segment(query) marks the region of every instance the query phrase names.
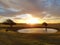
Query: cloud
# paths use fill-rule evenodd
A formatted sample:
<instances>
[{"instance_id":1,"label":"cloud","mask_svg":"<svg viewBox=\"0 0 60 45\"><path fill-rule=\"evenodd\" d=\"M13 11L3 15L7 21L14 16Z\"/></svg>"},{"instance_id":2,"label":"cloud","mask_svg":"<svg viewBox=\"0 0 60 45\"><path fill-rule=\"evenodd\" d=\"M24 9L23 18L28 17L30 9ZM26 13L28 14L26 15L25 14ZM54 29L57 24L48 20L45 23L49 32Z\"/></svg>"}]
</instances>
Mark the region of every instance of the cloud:
<instances>
[{"instance_id":1,"label":"cloud","mask_svg":"<svg viewBox=\"0 0 60 45\"><path fill-rule=\"evenodd\" d=\"M18 9L20 10L13 8L8 8L6 9L14 12L18 12L22 10Z\"/></svg>"},{"instance_id":2,"label":"cloud","mask_svg":"<svg viewBox=\"0 0 60 45\"><path fill-rule=\"evenodd\" d=\"M18 15L14 17L12 18L14 19L27 19L33 16L30 14L20 14L22 15Z\"/></svg>"},{"instance_id":3,"label":"cloud","mask_svg":"<svg viewBox=\"0 0 60 45\"><path fill-rule=\"evenodd\" d=\"M26 13L32 14L41 18L42 17L46 17L47 16L48 19L48 16L46 15L44 15L41 13L45 11L50 14L52 14L49 16L53 17L52 16L56 17L60 17L60 0L0 0L0 15L6 16L10 16L19 15Z\"/></svg>"}]
</instances>

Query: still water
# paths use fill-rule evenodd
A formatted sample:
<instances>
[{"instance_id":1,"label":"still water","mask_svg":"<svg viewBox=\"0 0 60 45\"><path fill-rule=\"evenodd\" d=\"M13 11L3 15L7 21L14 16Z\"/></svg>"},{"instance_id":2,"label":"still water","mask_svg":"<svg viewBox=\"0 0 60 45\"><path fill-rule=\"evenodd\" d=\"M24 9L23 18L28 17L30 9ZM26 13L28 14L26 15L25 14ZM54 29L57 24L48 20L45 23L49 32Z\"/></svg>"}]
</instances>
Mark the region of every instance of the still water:
<instances>
[{"instance_id":1,"label":"still water","mask_svg":"<svg viewBox=\"0 0 60 45\"><path fill-rule=\"evenodd\" d=\"M48 28L46 32L45 28L30 28L28 29L24 29L18 30L18 32L23 33L55 33L59 31L55 29L50 29Z\"/></svg>"}]
</instances>

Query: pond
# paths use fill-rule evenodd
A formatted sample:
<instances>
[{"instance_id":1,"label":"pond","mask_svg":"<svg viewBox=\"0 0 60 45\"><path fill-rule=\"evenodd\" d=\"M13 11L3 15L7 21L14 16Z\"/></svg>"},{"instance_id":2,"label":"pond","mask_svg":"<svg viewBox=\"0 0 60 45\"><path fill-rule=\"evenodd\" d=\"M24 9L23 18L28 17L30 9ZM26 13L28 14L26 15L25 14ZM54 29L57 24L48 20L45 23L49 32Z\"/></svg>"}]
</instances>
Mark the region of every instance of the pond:
<instances>
[{"instance_id":1,"label":"pond","mask_svg":"<svg viewBox=\"0 0 60 45\"><path fill-rule=\"evenodd\" d=\"M24 29L18 30L18 32L23 33L55 33L59 31L55 29L49 29L48 27L46 32L45 28L30 28L28 29Z\"/></svg>"}]
</instances>

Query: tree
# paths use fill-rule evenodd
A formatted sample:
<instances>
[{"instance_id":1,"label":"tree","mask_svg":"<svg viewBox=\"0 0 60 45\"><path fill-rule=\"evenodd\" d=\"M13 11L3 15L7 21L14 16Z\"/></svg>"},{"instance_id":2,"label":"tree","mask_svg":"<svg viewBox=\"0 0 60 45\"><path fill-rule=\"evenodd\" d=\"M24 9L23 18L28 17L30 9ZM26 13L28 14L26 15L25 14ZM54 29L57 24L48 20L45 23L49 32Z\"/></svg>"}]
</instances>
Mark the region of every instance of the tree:
<instances>
[{"instance_id":1,"label":"tree","mask_svg":"<svg viewBox=\"0 0 60 45\"><path fill-rule=\"evenodd\" d=\"M45 22L44 21L43 25L47 33L47 28L48 24Z\"/></svg>"},{"instance_id":2,"label":"tree","mask_svg":"<svg viewBox=\"0 0 60 45\"><path fill-rule=\"evenodd\" d=\"M5 31L11 30L9 29L12 29L13 25L17 24L10 19L8 19L4 22L3 23L3 24L8 25L10 25L10 27L7 27L9 28Z\"/></svg>"}]
</instances>

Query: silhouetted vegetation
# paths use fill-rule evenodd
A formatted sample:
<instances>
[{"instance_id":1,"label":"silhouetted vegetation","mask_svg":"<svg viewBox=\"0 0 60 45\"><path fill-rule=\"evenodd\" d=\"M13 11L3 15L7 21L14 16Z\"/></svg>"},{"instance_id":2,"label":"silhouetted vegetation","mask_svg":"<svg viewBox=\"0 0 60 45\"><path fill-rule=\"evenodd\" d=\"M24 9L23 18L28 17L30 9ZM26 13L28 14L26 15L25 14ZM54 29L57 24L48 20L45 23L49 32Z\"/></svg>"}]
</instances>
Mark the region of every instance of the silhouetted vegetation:
<instances>
[{"instance_id":1,"label":"silhouetted vegetation","mask_svg":"<svg viewBox=\"0 0 60 45\"><path fill-rule=\"evenodd\" d=\"M47 28L48 24L45 22L44 21L43 25L45 28L45 29L47 33Z\"/></svg>"},{"instance_id":2,"label":"silhouetted vegetation","mask_svg":"<svg viewBox=\"0 0 60 45\"><path fill-rule=\"evenodd\" d=\"M4 22L3 23L3 24L7 25L11 25L10 26L9 28L8 26L6 31L10 30L14 27L12 26L17 24L10 19L8 19Z\"/></svg>"}]
</instances>

